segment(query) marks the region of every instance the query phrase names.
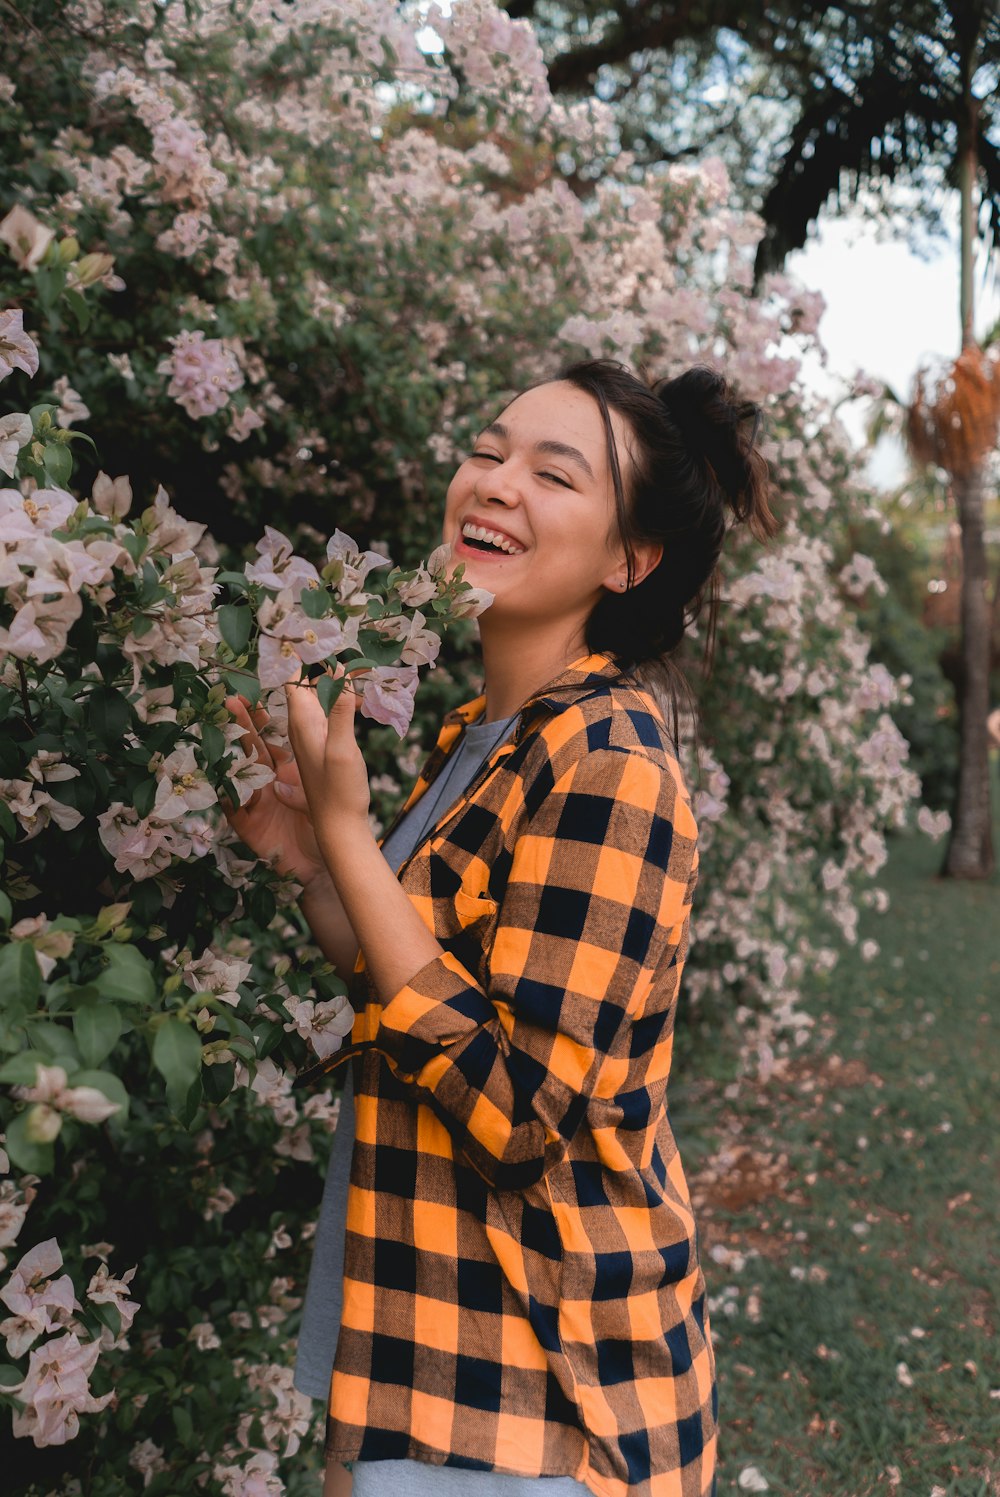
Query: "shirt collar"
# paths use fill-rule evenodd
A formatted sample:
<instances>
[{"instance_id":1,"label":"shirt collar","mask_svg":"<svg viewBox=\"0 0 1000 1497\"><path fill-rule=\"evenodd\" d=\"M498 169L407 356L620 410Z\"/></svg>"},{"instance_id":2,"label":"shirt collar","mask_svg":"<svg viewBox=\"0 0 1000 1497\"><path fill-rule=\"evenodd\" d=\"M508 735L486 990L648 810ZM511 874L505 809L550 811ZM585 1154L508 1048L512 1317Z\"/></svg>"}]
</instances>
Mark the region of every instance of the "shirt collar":
<instances>
[{"instance_id":1,"label":"shirt collar","mask_svg":"<svg viewBox=\"0 0 1000 1497\"><path fill-rule=\"evenodd\" d=\"M528 697L519 710L523 724L529 707L541 706L555 714L620 674L620 667L613 657L604 651L583 655L566 666L563 671ZM467 725L477 719L485 708L486 698L484 693L460 705L447 714L442 722L446 725Z\"/></svg>"}]
</instances>

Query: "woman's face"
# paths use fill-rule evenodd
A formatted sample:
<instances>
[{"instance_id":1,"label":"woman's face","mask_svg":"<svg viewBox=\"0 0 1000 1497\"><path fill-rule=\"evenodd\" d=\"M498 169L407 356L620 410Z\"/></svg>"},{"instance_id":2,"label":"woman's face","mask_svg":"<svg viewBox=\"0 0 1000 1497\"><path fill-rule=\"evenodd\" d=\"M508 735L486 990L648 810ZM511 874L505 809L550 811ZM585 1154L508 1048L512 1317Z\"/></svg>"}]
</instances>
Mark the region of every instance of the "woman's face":
<instances>
[{"instance_id":1,"label":"woman's face","mask_svg":"<svg viewBox=\"0 0 1000 1497\"><path fill-rule=\"evenodd\" d=\"M491 425L484 428L454 476L447 493L442 538L451 546L454 560L464 562L466 580L495 594L485 619L542 623L563 620L582 638L582 627L606 586L619 593L618 580L625 577L624 549L617 539L613 483L608 462L604 424L599 407L590 395L566 381L552 381L520 394ZM624 482L629 481L628 429L621 417L611 414ZM504 549L480 544L489 534L503 541Z\"/></svg>"}]
</instances>

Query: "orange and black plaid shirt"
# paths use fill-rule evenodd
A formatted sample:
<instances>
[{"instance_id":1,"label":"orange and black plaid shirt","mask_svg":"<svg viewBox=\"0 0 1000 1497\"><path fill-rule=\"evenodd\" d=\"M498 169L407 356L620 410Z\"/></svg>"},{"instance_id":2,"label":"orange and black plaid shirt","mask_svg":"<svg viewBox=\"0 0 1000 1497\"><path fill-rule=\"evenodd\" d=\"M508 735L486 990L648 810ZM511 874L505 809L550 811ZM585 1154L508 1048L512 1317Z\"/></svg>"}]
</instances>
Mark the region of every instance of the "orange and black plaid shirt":
<instances>
[{"instance_id":1,"label":"orange and black plaid shirt","mask_svg":"<svg viewBox=\"0 0 1000 1497\"><path fill-rule=\"evenodd\" d=\"M380 1002L359 958L354 997L359 1010L349 1044L299 1082L354 1056L356 1138L348 1198L342 1321L331 1384L326 1443L327 1456L343 1461L415 1458L429 1463L526 1475L572 1475L600 1497L707 1497L715 1491L718 1389L690 1197L666 1107L673 1029L698 869L697 823L662 717L648 693L621 679L613 659L601 653L576 662L523 707L517 727L398 872L400 881L444 950L387 1003ZM483 697L451 712L403 810L415 804L484 702Z\"/></svg>"}]
</instances>

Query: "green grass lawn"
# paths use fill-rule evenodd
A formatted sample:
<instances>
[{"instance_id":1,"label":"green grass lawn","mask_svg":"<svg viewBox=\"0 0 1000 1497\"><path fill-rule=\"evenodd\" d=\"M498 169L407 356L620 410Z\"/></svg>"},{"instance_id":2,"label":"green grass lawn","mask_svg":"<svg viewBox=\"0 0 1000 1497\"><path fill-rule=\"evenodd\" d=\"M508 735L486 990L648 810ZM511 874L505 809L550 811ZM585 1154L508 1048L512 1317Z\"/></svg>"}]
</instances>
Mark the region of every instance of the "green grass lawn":
<instances>
[{"instance_id":1,"label":"green grass lawn","mask_svg":"<svg viewBox=\"0 0 1000 1497\"><path fill-rule=\"evenodd\" d=\"M772 1493L832 1497L996 1497L1000 1492L1000 1158L996 1130L1000 1088L997 999L1000 995L1000 874L978 885L938 877L944 847L918 835L890 839L890 861L877 880L891 892L890 910L862 915L859 940L874 937L882 951L867 964L851 949L805 1009L816 1017L813 1039L769 1079L720 1104L720 1078L687 1080L705 1069L703 1045L676 1060L671 1112L694 1201L718 1362L721 1428L719 1493L764 1489L746 1469L754 1466ZM1000 857L1000 814L993 839Z\"/></svg>"}]
</instances>

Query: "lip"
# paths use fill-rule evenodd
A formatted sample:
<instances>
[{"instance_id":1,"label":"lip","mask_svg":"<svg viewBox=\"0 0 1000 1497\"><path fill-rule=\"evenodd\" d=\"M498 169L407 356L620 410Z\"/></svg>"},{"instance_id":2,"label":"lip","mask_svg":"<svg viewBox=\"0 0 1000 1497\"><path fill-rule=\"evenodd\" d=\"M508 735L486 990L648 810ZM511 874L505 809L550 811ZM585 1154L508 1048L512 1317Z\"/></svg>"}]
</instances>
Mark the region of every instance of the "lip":
<instances>
[{"instance_id":1,"label":"lip","mask_svg":"<svg viewBox=\"0 0 1000 1497\"><path fill-rule=\"evenodd\" d=\"M458 526L455 546L465 555L491 559L499 559L512 560L516 558L502 552L479 551L467 545L462 532L463 526L468 522L501 535L514 544L522 548L522 553L527 550L524 542L495 524L475 515L465 515Z\"/></svg>"}]
</instances>

